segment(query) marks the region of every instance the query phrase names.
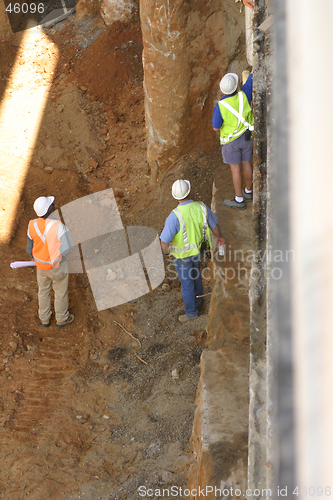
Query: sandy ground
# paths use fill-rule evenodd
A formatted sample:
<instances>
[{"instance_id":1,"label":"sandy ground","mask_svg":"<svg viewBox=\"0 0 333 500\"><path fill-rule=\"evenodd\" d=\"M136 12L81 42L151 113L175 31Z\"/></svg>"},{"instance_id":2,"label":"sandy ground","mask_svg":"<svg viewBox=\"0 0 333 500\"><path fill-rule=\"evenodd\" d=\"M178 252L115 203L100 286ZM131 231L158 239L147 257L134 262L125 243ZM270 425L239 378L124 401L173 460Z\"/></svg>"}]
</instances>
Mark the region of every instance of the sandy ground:
<instances>
[{"instance_id":1,"label":"sandy ground","mask_svg":"<svg viewBox=\"0 0 333 500\"><path fill-rule=\"evenodd\" d=\"M142 42L138 26L106 28L100 20L75 21L69 18L46 32L53 49L42 48L37 44L27 55L20 47L21 33L14 35L10 46L0 46L0 54L6 54L1 70L0 91L2 97L15 91L9 78L14 61L34 69L23 85L37 88L48 85L49 66L59 52L36 141L30 148L27 174L16 193L19 199L11 224L7 224L15 199L11 185L3 190L1 213L3 227L8 227L0 246L1 257L0 420L0 498L5 500L88 499L139 499L137 488L141 485L152 487L186 486L188 470L194 458L189 445L193 419L195 395L200 373L199 363L205 340L209 301L207 295L199 319L185 326L176 322L183 309L179 283L167 259L165 285L128 304L98 312L86 274L70 275L70 310L76 317L74 324L62 330L56 329L54 317L49 329L41 327L37 314L37 290L35 270L30 268L12 270L9 265L11 261L28 259L25 249L27 224L34 217L33 202L40 195L54 195L58 208L85 195L109 188L116 190L119 210L124 225L148 225L160 233L166 217L175 205L169 191L172 183L179 175L191 180L193 197L210 205L214 171L221 162L218 147L212 156L197 150L185 157L153 188L149 184L149 170L146 160L141 54ZM205 293L211 293L212 283L210 279L204 281ZM14 175L14 164L7 163L7 175Z\"/></svg>"}]
</instances>

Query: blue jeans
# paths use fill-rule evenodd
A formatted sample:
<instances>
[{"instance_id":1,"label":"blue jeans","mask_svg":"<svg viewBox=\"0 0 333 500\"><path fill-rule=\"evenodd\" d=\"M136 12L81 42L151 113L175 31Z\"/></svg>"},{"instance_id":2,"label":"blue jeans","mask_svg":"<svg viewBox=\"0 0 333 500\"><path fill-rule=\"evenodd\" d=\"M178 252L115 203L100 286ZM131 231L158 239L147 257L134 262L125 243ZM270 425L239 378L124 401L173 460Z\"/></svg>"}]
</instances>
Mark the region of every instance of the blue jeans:
<instances>
[{"instance_id":1,"label":"blue jeans","mask_svg":"<svg viewBox=\"0 0 333 500\"><path fill-rule=\"evenodd\" d=\"M200 271L199 268L201 260L201 254L181 259L173 258L181 284L181 292L185 307L185 313L187 317L194 318L198 316L199 308L204 298L196 298L197 295L203 295L203 289Z\"/></svg>"}]
</instances>

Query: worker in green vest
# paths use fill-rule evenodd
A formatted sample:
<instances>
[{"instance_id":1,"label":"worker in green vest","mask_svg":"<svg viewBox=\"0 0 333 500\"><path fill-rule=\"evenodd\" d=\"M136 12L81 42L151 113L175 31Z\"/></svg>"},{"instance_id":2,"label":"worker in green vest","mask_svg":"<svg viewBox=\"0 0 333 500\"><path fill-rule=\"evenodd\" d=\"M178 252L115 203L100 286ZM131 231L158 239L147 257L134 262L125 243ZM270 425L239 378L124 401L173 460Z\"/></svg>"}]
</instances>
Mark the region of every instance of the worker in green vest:
<instances>
[{"instance_id":1,"label":"worker in green vest","mask_svg":"<svg viewBox=\"0 0 333 500\"><path fill-rule=\"evenodd\" d=\"M185 308L185 314L179 316L178 320L182 323L197 318L202 301L203 289L200 270L199 267L203 256L204 246L211 249L211 232L224 243L219 226L217 224L217 217L203 202L194 202L190 197L191 186L189 180L178 180L173 183L172 190L172 195L178 202L178 207L172 211L166 220L164 228L160 236L162 251L167 256L173 257L176 268L181 284L181 291Z\"/></svg>"},{"instance_id":2,"label":"worker in green vest","mask_svg":"<svg viewBox=\"0 0 333 500\"><path fill-rule=\"evenodd\" d=\"M221 100L217 102L213 112L213 129L220 132L220 142L222 146L222 155L224 163L230 164L235 192L235 199L225 199L223 204L230 208L245 209L246 205L245 201L252 201L252 167L251 163L253 152L253 141L251 132L254 130L254 119L251 107L253 83L253 75L251 74L239 92L237 92L238 80L238 76L233 73L228 73L222 79L220 83L220 88L224 95ZM242 189L242 169L244 174L245 184L245 189Z\"/></svg>"}]
</instances>

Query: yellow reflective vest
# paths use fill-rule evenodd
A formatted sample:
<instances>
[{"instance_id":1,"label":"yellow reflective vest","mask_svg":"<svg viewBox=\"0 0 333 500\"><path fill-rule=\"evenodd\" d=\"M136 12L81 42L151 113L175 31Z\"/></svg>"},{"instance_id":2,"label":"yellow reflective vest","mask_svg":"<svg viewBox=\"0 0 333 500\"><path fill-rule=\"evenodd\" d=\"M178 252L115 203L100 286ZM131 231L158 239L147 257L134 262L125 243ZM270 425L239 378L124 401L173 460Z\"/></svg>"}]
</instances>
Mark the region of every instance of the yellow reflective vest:
<instances>
[{"instance_id":1,"label":"yellow reflective vest","mask_svg":"<svg viewBox=\"0 0 333 500\"><path fill-rule=\"evenodd\" d=\"M192 202L187 204L179 206L173 210L179 221L180 225L180 230L174 237L169 248L170 253L177 259L182 259L191 256L198 255L203 241L207 241L209 248L212 248L210 229L207 220L207 209L203 202Z\"/></svg>"},{"instance_id":2,"label":"yellow reflective vest","mask_svg":"<svg viewBox=\"0 0 333 500\"><path fill-rule=\"evenodd\" d=\"M253 113L246 96L244 92L241 91L233 96L223 99L218 102L219 107L223 121L220 131L220 143L225 144L229 143L241 136L248 129L253 132L254 128L254 120Z\"/></svg>"}]
</instances>

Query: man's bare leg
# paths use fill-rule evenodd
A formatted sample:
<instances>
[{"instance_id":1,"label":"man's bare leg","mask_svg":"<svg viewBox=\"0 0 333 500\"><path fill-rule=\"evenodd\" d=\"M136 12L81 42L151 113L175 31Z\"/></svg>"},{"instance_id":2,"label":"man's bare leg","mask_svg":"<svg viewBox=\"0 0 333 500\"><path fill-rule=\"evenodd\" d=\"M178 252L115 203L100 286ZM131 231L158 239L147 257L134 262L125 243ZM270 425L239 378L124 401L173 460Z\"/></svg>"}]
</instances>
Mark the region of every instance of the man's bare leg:
<instances>
[{"instance_id":1,"label":"man's bare leg","mask_svg":"<svg viewBox=\"0 0 333 500\"><path fill-rule=\"evenodd\" d=\"M235 192L235 199L229 200L224 200L224 205L230 208L234 208L244 210L246 207L243 197L242 190L242 181L241 164L237 164L235 165L230 165Z\"/></svg>"},{"instance_id":2,"label":"man's bare leg","mask_svg":"<svg viewBox=\"0 0 333 500\"><path fill-rule=\"evenodd\" d=\"M241 197L243 196L242 191L242 180L241 167L240 163L235 165L230 165L231 170L232 174L233 183L235 191L236 196ZM251 171L251 176L252 174L252 169Z\"/></svg>"},{"instance_id":3,"label":"man's bare leg","mask_svg":"<svg viewBox=\"0 0 333 500\"><path fill-rule=\"evenodd\" d=\"M246 187L248 190L252 190L252 177L253 179L252 170L252 166L250 161L242 161L242 165L244 176Z\"/></svg>"}]
</instances>

